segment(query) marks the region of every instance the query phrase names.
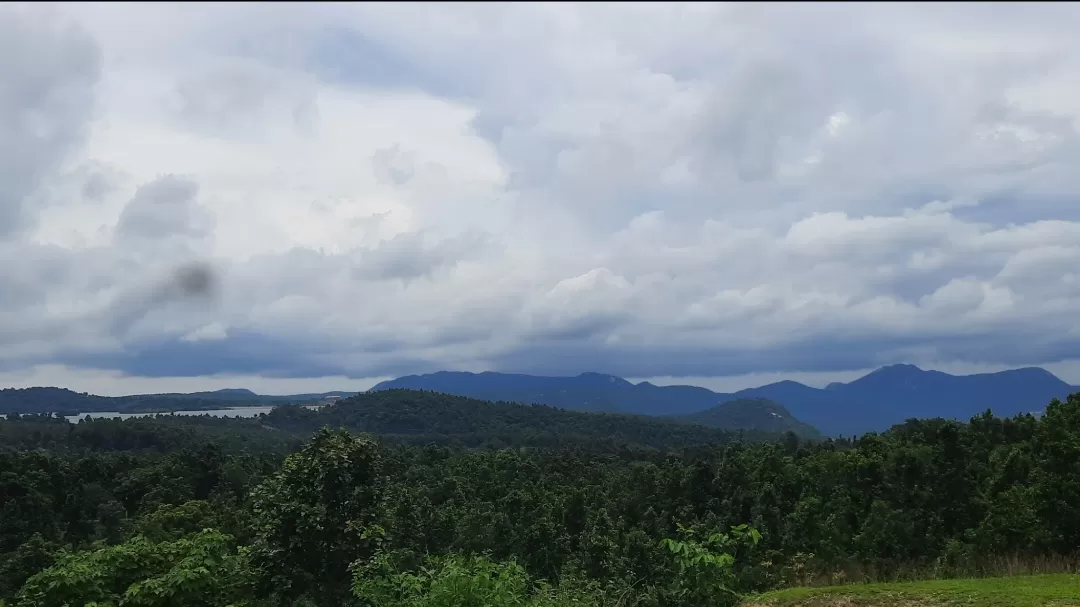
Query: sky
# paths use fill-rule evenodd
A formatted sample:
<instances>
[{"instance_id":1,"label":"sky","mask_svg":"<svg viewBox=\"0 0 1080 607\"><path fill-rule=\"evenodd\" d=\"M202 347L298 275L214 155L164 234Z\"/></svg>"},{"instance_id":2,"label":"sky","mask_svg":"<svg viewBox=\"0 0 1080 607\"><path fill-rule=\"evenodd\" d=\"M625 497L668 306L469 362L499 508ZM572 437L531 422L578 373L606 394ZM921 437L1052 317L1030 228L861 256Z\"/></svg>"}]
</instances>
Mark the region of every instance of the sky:
<instances>
[{"instance_id":1,"label":"sky","mask_svg":"<svg viewBox=\"0 0 1080 607\"><path fill-rule=\"evenodd\" d=\"M245 387L267 393L363 389L384 378L446 369L572 375L586 371L732 390L788 377L815 385L848 380L884 364L907 363L959 373L1038 365L1080 385L1080 37L1080 6L1048 3L680 4L678 3L0 4L0 386L55 385L104 394Z\"/></svg>"}]
</instances>

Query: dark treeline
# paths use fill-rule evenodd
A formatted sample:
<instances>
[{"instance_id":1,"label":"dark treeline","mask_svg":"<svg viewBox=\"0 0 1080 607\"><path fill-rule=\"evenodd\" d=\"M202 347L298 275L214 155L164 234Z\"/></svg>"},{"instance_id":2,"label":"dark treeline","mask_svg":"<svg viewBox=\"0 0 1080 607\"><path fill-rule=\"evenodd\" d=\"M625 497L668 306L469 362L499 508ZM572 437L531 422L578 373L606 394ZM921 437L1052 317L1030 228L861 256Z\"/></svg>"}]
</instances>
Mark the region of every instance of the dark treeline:
<instances>
[{"instance_id":1,"label":"dark treeline","mask_svg":"<svg viewBox=\"0 0 1080 607\"><path fill-rule=\"evenodd\" d=\"M297 449L305 438L260 423L258 419L225 418L206 415L194 416L161 415L122 420L117 418L98 418L84 419L75 424L69 423L64 417L45 414L9 414L0 421L0 449L13 450L43 449L54 452L117 451L153 451L165 453L211 444L231 452L269 452L285 453Z\"/></svg>"},{"instance_id":2,"label":"dark treeline","mask_svg":"<svg viewBox=\"0 0 1080 607\"><path fill-rule=\"evenodd\" d=\"M76 392L64 388L48 387L34 387L32 388L8 388L0 389L0 414L14 413L43 414L59 413L76 414L83 412L103 411L114 412L156 412L186 410L212 410L239 403L233 402L223 402L218 398L181 395L139 395L115 397L108 397Z\"/></svg>"},{"instance_id":3,"label":"dark treeline","mask_svg":"<svg viewBox=\"0 0 1080 607\"><path fill-rule=\"evenodd\" d=\"M748 440L706 429L620 417L568 413L549 408L493 405L427 393L389 392L351 399L317 413L288 406L256 419L172 418L85 421L76 425L45 416L12 416L0 422L0 599L30 607L72 604L249 606L428 605L730 605L736 593L854 575L886 578L911 571L978 575L1000 559L1070 559L1080 545L1080 394L1049 405L1044 415L997 419L988 413L965 423L914 419L883 434L807 443L790 434L770 441ZM376 433L376 438L321 429L300 450L297 440L326 425Z\"/></svg>"},{"instance_id":4,"label":"dark treeline","mask_svg":"<svg viewBox=\"0 0 1080 607\"><path fill-rule=\"evenodd\" d=\"M575 412L543 405L522 405L514 403L492 403L469 398L424 391L395 389L360 394L335 405L316 410L297 407L279 407L262 417L262 424L301 435L308 435L323 426L344 427L354 431L378 434L387 443L423 445L428 444L470 448L561 447L576 445L607 446L632 445L662 450L677 449L692 445L725 444L738 440L761 441L777 438L775 434L748 430L722 430L651 417L620 414Z\"/></svg>"},{"instance_id":5,"label":"dark treeline","mask_svg":"<svg viewBox=\"0 0 1080 607\"><path fill-rule=\"evenodd\" d=\"M344 397L352 394L343 392L331 392L319 394L275 395L260 395L245 389L227 389L209 392L149 394L121 396L102 396L55 387L0 388L0 416L10 413L29 414L50 414L61 413L73 415L94 412L149 413L179 411L199 411L221 409L239 406L265 406L283 404L315 404L327 397Z\"/></svg>"}]
</instances>

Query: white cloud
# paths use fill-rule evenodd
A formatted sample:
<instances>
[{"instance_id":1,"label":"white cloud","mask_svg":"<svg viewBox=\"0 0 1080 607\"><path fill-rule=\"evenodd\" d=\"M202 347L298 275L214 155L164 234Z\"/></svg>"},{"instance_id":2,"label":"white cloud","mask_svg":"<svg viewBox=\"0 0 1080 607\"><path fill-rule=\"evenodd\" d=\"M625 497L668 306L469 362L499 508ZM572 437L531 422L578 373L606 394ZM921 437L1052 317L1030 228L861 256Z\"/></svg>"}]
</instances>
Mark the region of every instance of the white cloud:
<instances>
[{"instance_id":1,"label":"white cloud","mask_svg":"<svg viewBox=\"0 0 1080 607\"><path fill-rule=\"evenodd\" d=\"M205 341L214 341L226 339L228 337L227 330L221 323L211 323L196 329L181 337L182 341L192 342Z\"/></svg>"},{"instance_id":2,"label":"white cloud","mask_svg":"<svg viewBox=\"0 0 1080 607\"><path fill-rule=\"evenodd\" d=\"M0 143L0 303L1 371L14 378L46 367L75 381L94 367L118 385L140 385L139 375L170 377L373 377L448 368L571 373L592 370L642 377L842 372L898 361L946 366L1048 364L1080 357L1080 265L1078 188L1080 93L1070 76L1080 69L1079 10L1048 5L1019 11L987 5L965 7L704 5L468 5L304 4L191 6L175 5L5 6L0 13ZM206 296L192 297L174 270L205 268Z\"/></svg>"}]
</instances>

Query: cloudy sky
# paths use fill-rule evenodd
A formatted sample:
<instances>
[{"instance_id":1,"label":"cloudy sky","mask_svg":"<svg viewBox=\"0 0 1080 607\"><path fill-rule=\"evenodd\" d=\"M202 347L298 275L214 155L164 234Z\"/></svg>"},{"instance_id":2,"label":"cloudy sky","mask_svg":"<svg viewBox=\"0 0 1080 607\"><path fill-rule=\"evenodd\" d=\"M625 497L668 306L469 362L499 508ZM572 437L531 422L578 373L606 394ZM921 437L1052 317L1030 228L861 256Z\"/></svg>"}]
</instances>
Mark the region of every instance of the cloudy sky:
<instances>
[{"instance_id":1,"label":"cloudy sky","mask_svg":"<svg viewBox=\"0 0 1080 607\"><path fill-rule=\"evenodd\" d=\"M0 5L0 386L58 385L105 394L232 387L272 392L366 388L379 378L444 369L569 375L589 371L732 389L786 376L819 384L901 361L960 373L1038 364L1080 384L1080 79L1080 8L1067 4L680 5L676 4L154 4Z\"/></svg>"}]
</instances>

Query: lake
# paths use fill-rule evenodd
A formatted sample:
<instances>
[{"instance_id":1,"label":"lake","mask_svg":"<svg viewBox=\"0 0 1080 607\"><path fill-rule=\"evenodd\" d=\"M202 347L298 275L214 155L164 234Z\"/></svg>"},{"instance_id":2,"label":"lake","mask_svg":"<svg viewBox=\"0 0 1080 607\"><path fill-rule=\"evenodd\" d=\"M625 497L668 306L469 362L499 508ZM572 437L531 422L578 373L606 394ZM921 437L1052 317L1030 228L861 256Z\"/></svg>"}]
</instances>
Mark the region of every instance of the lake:
<instances>
[{"instance_id":1,"label":"lake","mask_svg":"<svg viewBox=\"0 0 1080 607\"><path fill-rule=\"evenodd\" d=\"M248 407L240 407L205 410L167 412L162 414L189 415L209 415L217 417L254 417L271 411L275 406L250 406ZM76 423L80 420L87 417L100 418L116 418L123 419L156 415L160 413L131 413L109 412L87 412L64 417L71 423ZM302 405L307 408L314 409L319 408L323 405Z\"/></svg>"}]
</instances>

